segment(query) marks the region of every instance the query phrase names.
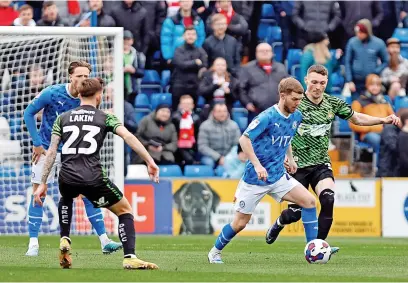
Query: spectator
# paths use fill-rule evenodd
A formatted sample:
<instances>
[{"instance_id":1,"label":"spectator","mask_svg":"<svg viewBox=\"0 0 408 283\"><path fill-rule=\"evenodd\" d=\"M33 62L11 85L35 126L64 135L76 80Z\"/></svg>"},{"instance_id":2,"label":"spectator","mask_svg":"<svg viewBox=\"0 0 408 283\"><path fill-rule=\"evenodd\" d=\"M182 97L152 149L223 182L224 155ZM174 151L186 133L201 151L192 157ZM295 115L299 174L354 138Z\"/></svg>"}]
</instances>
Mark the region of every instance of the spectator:
<instances>
[{"instance_id":1,"label":"spectator","mask_svg":"<svg viewBox=\"0 0 408 283\"><path fill-rule=\"evenodd\" d=\"M375 29L379 27L383 17L383 13L380 1L340 1L340 7L342 14L342 25L344 29L344 34L345 38L344 42L347 42L350 38L354 36L356 24L362 19L367 19L370 23L370 31L373 27Z\"/></svg>"},{"instance_id":2,"label":"spectator","mask_svg":"<svg viewBox=\"0 0 408 283\"><path fill-rule=\"evenodd\" d=\"M100 27L115 27L115 22L113 18L103 10L103 1L101 0L90 0L88 1L89 7L89 11L91 12L83 13L79 19L77 19L77 24L82 27L90 27L91 25L90 19L92 11L96 11L97 17L97 26Z\"/></svg>"},{"instance_id":3,"label":"spectator","mask_svg":"<svg viewBox=\"0 0 408 283\"><path fill-rule=\"evenodd\" d=\"M402 128L398 136L398 145L399 167L399 173L397 177L408 177L408 146L407 148L408 140L408 113L406 109L401 115Z\"/></svg>"},{"instance_id":4,"label":"spectator","mask_svg":"<svg viewBox=\"0 0 408 283\"><path fill-rule=\"evenodd\" d=\"M226 104L229 112L231 115L232 111L233 103L237 100L236 97L238 97L239 87L237 80L227 72L227 64L224 58L217 58L214 62L209 71L205 72L201 81L199 85L198 92L198 96L201 96L205 98L207 104L211 105L222 102ZM204 118L207 118L209 113L208 114L208 110Z\"/></svg>"},{"instance_id":5,"label":"spectator","mask_svg":"<svg viewBox=\"0 0 408 283\"><path fill-rule=\"evenodd\" d=\"M43 12L42 19L37 22L38 27L39 26L68 26L67 22L59 16L58 9L54 1L47 1L43 3Z\"/></svg>"},{"instance_id":6,"label":"spectator","mask_svg":"<svg viewBox=\"0 0 408 283\"><path fill-rule=\"evenodd\" d=\"M394 113L394 112L391 106L385 99L381 91L382 85L381 80L379 76L375 74L369 74L366 79L366 90L365 94L360 96L360 98L352 103L352 109L357 112L380 118L386 117ZM381 134L384 125L366 126L361 126L351 123L350 122L350 126L353 131L360 135L360 140L364 141L372 146L377 153L378 153L381 139L380 133Z\"/></svg>"},{"instance_id":7,"label":"spectator","mask_svg":"<svg viewBox=\"0 0 408 283\"><path fill-rule=\"evenodd\" d=\"M142 119L139 124L137 132L137 137L146 148L157 164L162 165L175 163L175 157L174 155L177 149L177 134L175 126L171 122L171 110L169 105L165 104L159 104L155 111ZM137 154L132 153L132 164L139 164L144 162Z\"/></svg>"},{"instance_id":8,"label":"spectator","mask_svg":"<svg viewBox=\"0 0 408 283\"><path fill-rule=\"evenodd\" d=\"M308 41L309 43L308 36L310 32L316 32L329 33L334 31L339 25L341 21L341 13L338 1L297 1L294 6L292 15L292 19L298 30L299 29L297 47L303 49Z\"/></svg>"},{"instance_id":9,"label":"spectator","mask_svg":"<svg viewBox=\"0 0 408 283\"><path fill-rule=\"evenodd\" d=\"M406 1L381 1L381 8L383 16L380 24L381 28L375 29L373 30L377 31L376 35L384 41L392 37L394 31L398 26L401 22L400 17L400 12L403 7L402 3Z\"/></svg>"},{"instance_id":10,"label":"spectator","mask_svg":"<svg viewBox=\"0 0 408 283\"><path fill-rule=\"evenodd\" d=\"M227 108L225 104L215 104L212 112L208 120L204 121L200 127L198 137L198 148L199 152L202 156L201 163L208 165L214 168L218 165L223 166L225 163L225 157L232 148L234 146L238 144L238 140L241 134L240 130L236 122L230 119Z\"/></svg>"},{"instance_id":11,"label":"spectator","mask_svg":"<svg viewBox=\"0 0 408 283\"><path fill-rule=\"evenodd\" d=\"M292 48L294 39L294 35L296 32L296 28L292 20L292 14L295 3L295 1L275 1L271 3L279 16L277 19L282 32L282 39L284 47L284 51L283 58L286 58L286 54L288 49Z\"/></svg>"},{"instance_id":12,"label":"spectator","mask_svg":"<svg viewBox=\"0 0 408 283\"><path fill-rule=\"evenodd\" d=\"M36 26L36 24L34 20L33 19L33 9L30 5L24 4L19 9L19 17L14 20L12 25L15 26Z\"/></svg>"},{"instance_id":13,"label":"spectator","mask_svg":"<svg viewBox=\"0 0 408 283\"><path fill-rule=\"evenodd\" d=\"M387 67L383 70L381 74L381 78L383 83L389 90L389 95L394 97L396 95L406 95L406 89L408 81L408 60L402 57L400 53L400 41L395 38L391 38L387 40L387 49L389 57L389 63Z\"/></svg>"},{"instance_id":14,"label":"spectator","mask_svg":"<svg viewBox=\"0 0 408 283\"><path fill-rule=\"evenodd\" d=\"M381 39L373 35L372 30L371 23L368 19L363 19L358 22L355 29L356 35L347 42L345 61L346 75L346 81L351 92L357 97L364 91L364 87L367 75L371 73L380 74L387 65L388 63L388 56L385 44ZM378 63L379 59L381 60L381 64Z\"/></svg>"},{"instance_id":15,"label":"spectator","mask_svg":"<svg viewBox=\"0 0 408 283\"><path fill-rule=\"evenodd\" d=\"M33 20L36 22L40 20L41 18L42 13L42 9L43 1L39 1L33 0L35 1L25 1L26 4L30 5L33 9Z\"/></svg>"},{"instance_id":16,"label":"spectator","mask_svg":"<svg viewBox=\"0 0 408 283\"><path fill-rule=\"evenodd\" d=\"M66 22L67 26L73 26L75 22L81 14L83 11L87 10L88 6L87 1L73 0L75 1L69 0L58 0L54 2L57 8L59 16Z\"/></svg>"},{"instance_id":17,"label":"spectator","mask_svg":"<svg viewBox=\"0 0 408 283\"><path fill-rule=\"evenodd\" d=\"M134 40L133 35L130 31L126 30L124 32L124 53L123 57L124 61L124 73L125 95L129 102L133 102L140 82L136 79L141 79L144 75L144 71L145 63L146 59L143 53L138 52L133 46Z\"/></svg>"},{"instance_id":18,"label":"spectator","mask_svg":"<svg viewBox=\"0 0 408 283\"><path fill-rule=\"evenodd\" d=\"M46 82L46 77L43 68L37 64L33 64L29 69L29 73L27 78L24 83L24 87L20 88L17 88L17 92L15 104L18 111L24 111L31 101L42 91L45 86Z\"/></svg>"},{"instance_id":19,"label":"spectator","mask_svg":"<svg viewBox=\"0 0 408 283\"><path fill-rule=\"evenodd\" d=\"M160 35L162 26L164 21L166 17L166 5L164 1L143 1L142 4L145 8L147 12L147 23L149 35L149 47L146 56L149 62L145 63L151 68L154 55L155 51L160 50Z\"/></svg>"},{"instance_id":20,"label":"spectator","mask_svg":"<svg viewBox=\"0 0 408 283\"><path fill-rule=\"evenodd\" d=\"M246 22L249 23L252 16L252 14L254 10L254 1L231 1L232 5L233 8L235 12L243 16Z\"/></svg>"},{"instance_id":21,"label":"spectator","mask_svg":"<svg viewBox=\"0 0 408 283\"><path fill-rule=\"evenodd\" d=\"M146 54L148 49L149 43L149 29L148 22L147 18L148 14L146 10L139 1L131 0L124 0L121 4L114 8L111 14L115 22L116 26L125 28L123 29L131 31L134 37L134 42L133 46L138 51Z\"/></svg>"},{"instance_id":22,"label":"spectator","mask_svg":"<svg viewBox=\"0 0 408 283\"><path fill-rule=\"evenodd\" d=\"M161 32L161 47L162 57L170 64L174 56L176 48L184 44L184 39L183 35L186 27L193 26L196 31L197 37L195 44L196 47L201 47L203 44L206 36L205 31L205 27L203 22L196 12L192 10L193 0L180 0L180 8L176 15L172 17L166 19L163 24Z\"/></svg>"},{"instance_id":23,"label":"spectator","mask_svg":"<svg viewBox=\"0 0 408 283\"><path fill-rule=\"evenodd\" d=\"M238 143L238 145L233 147L230 152L226 155L224 169L225 167L225 173L226 177L235 179L239 179L242 177L245 170L246 163L248 159L247 155L243 152L241 147Z\"/></svg>"},{"instance_id":24,"label":"spectator","mask_svg":"<svg viewBox=\"0 0 408 283\"><path fill-rule=\"evenodd\" d=\"M102 74L102 78L106 84L107 84L113 81L114 62L114 59L112 55L110 54L108 54L105 58L102 66L103 68Z\"/></svg>"},{"instance_id":25,"label":"spectator","mask_svg":"<svg viewBox=\"0 0 408 283\"><path fill-rule=\"evenodd\" d=\"M244 37L248 34L249 30L248 28L248 24L244 18L244 17L234 11L231 1L227 0L217 1L215 12L213 16L218 13L225 16L227 20L227 34L228 34L236 38L240 42L242 42ZM207 34L213 33L211 27L212 19L212 15L207 20Z\"/></svg>"},{"instance_id":26,"label":"spectator","mask_svg":"<svg viewBox=\"0 0 408 283\"><path fill-rule=\"evenodd\" d=\"M0 1L0 26L8 26L12 25L13 21L19 16L18 12L14 10L14 8L10 6L12 1Z\"/></svg>"},{"instance_id":27,"label":"spectator","mask_svg":"<svg viewBox=\"0 0 408 283\"><path fill-rule=\"evenodd\" d=\"M124 125L131 133L135 133L137 132L137 128L136 111L132 104L125 100L124 103Z\"/></svg>"},{"instance_id":28,"label":"spectator","mask_svg":"<svg viewBox=\"0 0 408 283\"><path fill-rule=\"evenodd\" d=\"M221 57L225 59L227 63L228 70L233 76L237 76L241 61L240 46L235 38L227 34L226 35L227 25L227 18L220 14L215 14L212 18L212 25L213 35L209 36L205 41L203 47L206 52L208 56L208 62L211 66L216 58Z\"/></svg>"},{"instance_id":29,"label":"spectator","mask_svg":"<svg viewBox=\"0 0 408 283\"><path fill-rule=\"evenodd\" d=\"M256 60L250 62L245 66L241 68L239 76L240 88L240 92L239 99L244 107L249 111L248 116L248 124L256 115L278 102L279 98L278 93L278 83L284 78L288 76L285 66L279 62L275 62L272 60L273 54L271 46L266 43L262 43L257 46L256 53Z\"/></svg>"},{"instance_id":30,"label":"spectator","mask_svg":"<svg viewBox=\"0 0 408 283\"><path fill-rule=\"evenodd\" d=\"M303 54L301 58L300 65L300 76L303 87L306 89L306 85L303 79L306 77L308 68L313 65L318 64L325 66L328 71L328 76L330 79L330 76L337 67L338 65L338 60L342 54L342 51L339 49L336 50L336 56L332 58L330 51L328 47L330 43L327 34L318 32L309 35L309 39L311 40L311 43L305 46ZM328 81L326 88L326 93L331 93L331 80Z\"/></svg>"},{"instance_id":31,"label":"spectator","mask_svg":"<svg viewBox=\"0 0 408 283\"><path fill-rule=\"evenodd\" d=\"M199 74L206 70L207 64L207 56L204 50L200 47L196 47L195 43L197 39L197 34L195 29L192 26L185 29L184 34L185 44L177 48L174 55L173 65L174 67L172 74L171 87L173 110L177 110L177 109L181 95L190 94L196 103L197 99L197 90L199 83Z\"/></svg>"},{"instance_id":32,"label":"spectator","mask_svg":"<svg viewBox=\"0 0 408 283\"><path fill-rule=\"evenodd\" d=\"M167 17L170 18L176 15L179 11L180 7L180 2L182 1L176 0L166 0L167 8Z\"/></svg>"},{"instance_id":33,"label":"spectator","mask_svg":"<svg viewBox=\"0 0 408 283\"><path fill-rule=\"evenodd\" d=\"M178 140L177 144L178 148L178 154L177 163L184 165L192 164L198 161L197 158L197 147L198 131L201 123L200 118L194 111L194 101L190 95L183 95L180 97L180 101L178 109L173 115L172 120L178 134Z\"/></svg>"},{"instance_id":34,"label":"spectator","mask_svg":"<svg viewBox=\"0 0 408 283\"><path fill-rule=\"evenodd\" d=\"M210 15L212 14L215 8L216 2L217 1L209 1L195 0L192 8L195 10L203 21L205 23Z\"/></svg>"}]
</instances>

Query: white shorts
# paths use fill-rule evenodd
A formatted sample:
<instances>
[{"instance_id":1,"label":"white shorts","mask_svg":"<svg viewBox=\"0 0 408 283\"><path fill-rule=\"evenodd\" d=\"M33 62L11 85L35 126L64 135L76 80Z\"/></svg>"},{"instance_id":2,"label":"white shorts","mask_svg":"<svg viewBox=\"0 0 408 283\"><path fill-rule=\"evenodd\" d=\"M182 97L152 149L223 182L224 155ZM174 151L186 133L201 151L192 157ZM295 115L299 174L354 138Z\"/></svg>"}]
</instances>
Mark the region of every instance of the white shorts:
<instances>
[{"instance_id":1,"label":"white shorts","mask_svg":"<svg viewBox=\"0 0 408 283\"><path fill-rule=\"evenodd\" d=\"M263 197L267 194L273 198L278 202L282 202L282 199L287 193L300 184L297 180L291 177L288 179L285 173L278 181L273 184L266 186L251 185L246 183L242 179L239 183L235 194L235 198L234 209L238 212L245 214L252 214L260 201Z\"/></svg>"},{"instance_id":2,"label":"white shorts","mask_svg":"<svg viewBox=\"0 0 408 283\"><path fill-rule=\"evenodd\" d=\"M46 159L46 155L41 155L40 159L37 164L33 164L32 167L32 171L31 182L35 184L41 184L41 180L43 172L44 164ZM47 184L53 183L55 179L55 175L58 169L58 172L61 166L61 154L59 153L58 152L54 163L51 169L51 171L49 175L47 180Z\"/></svg>"}]
</instances>

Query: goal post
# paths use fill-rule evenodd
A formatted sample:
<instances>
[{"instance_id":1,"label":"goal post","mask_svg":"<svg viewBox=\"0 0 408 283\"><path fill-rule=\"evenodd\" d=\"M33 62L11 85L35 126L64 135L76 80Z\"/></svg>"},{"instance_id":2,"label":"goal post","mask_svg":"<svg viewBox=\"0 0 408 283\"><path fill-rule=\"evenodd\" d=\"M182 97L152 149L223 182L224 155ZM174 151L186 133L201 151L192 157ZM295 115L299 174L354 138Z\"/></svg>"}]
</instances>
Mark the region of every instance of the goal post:
<instances>
[{"instance_id":1,"label":"goal post","mask_svg":"<svg viewBox=\"0 0 408 283\"><path fill-rule=\"evenodd\" d=\"M123 64L123 27L8 27L2 26L0 30L0 234L27 234L27 206L31 192L30 175L31 140L23 120L23 112L33 98L44 88L50 85L62 83L68 83L68 66L70 61L77 60L85 60L92 65L91 77L102 77L108 85L105 86L101 109L112 112L122 121L124 120L124 87ZM124 143L120 137L109 134L101 151L101 160L109 176L118 186L122 190L124 186ZM45 222L40 233L57 233L59 229L55 229L55 209L58 204L58 189L50 188L45 206ZM83 203L82 210L77 216L80 220L73 218L73 234L91 234L90 225L83 214ZM112 227L118 223L113 219ZM116 229L111 229L110 233L116 233ZM24 194L23 189L30 191ZM47 209L47 200L49 204Z\"/></svg>"}]
</instances>

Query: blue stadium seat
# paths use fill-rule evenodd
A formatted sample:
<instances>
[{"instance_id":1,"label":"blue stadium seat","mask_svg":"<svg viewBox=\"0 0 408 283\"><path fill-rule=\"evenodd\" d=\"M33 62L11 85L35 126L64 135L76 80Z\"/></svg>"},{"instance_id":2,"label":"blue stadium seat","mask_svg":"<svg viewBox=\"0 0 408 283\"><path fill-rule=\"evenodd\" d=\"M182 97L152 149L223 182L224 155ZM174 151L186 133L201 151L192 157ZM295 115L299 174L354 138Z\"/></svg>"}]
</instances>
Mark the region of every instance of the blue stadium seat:
<instances>
[{"instance_id":1,"label":"blue stadium seat","mask_svg":"<svg viewBox=\"0 0 408 283\"><path fill-rule=\"evenodd\" d=\"M169 70L163 70L161 73L161 85L164 90L167 86L169 86L171 78L171 71Z\"/></svg>"},{"instance_id":2,"label":"blue stadium seat","mask_svg":"<svg viewBox=\"0 0 408 283\"><path fill-rule=\"evenodd\" d=\"M21 132L22 132L23 120L23 116L22 118L21 114L12 114L14 115L10 115L9 120L10 131L12 136Z\"/></svg>"},{"instance_id":3,"label":"blue stadium seat","mask_svg":"<svg viewBox=\"0 0 408 283\"><path fill-rule=\"evenodd\" d=\"M408 108L408 97L404 97L398 96L395 98L394 105L394 111L397 112L402 108Z\"/></svg>"},{"instance_id":4,"label":"blue stadium seat","mask_svg":"<svg viewBox=\"0 0 408 283\"><path fill-rule=\"evenodd\" d=\"M243 107L240 101L238 100L233 103L233 108L243 108Z\"/></svg>"},{"instance_id":5,"label":"blue stadium seat","mask_svg":"<svg viewBox=\"0 0 408 283\"><path fill-rule=\"evenodd\" d=\"M185 168L184 173L185 177L210 177L214 176L214 170L210 166L204 165L186 165Z\"/></svg>"},{"instance_id":6,"label":"blue stadium seat","mask_svg":"<svg viewBox=\"0 0 408 283\"><path fill-rule=\"evenodd\" d=\"M21 177L30 177L32 174L31 166L27 164L25 164L20 168L19 175Z\"/></svg>"},{"instance_id":7,"label":"blue stadium seat","mask_svg":"<svg viewBox=\"0 0 408 283\"><path fill-rule=\"evenodd\" d=\"M276 42L272 43L272 48L274 55L274 61L276 61L282 63L283 63L283 43L281 42Z\"/></svg>"},{"instance_id":8,"label":"blue stadium seat","mask_svg":"<svg viewBox=\"0 0 408 283\"><path fill-rule=\"evenodd\" d=\"M408 59L408 44L401 44L401 48L400 52L402 57L406 59Z\"/></svg>"},{"instance_id":9,"label":"blue stadium seat","mask_svg":"<svg viewBox=\"0 0 408 283\"><path fill-rule=\"evenodd\" d=\"M151 107L154 111L157 107L157 106L163 103L168 104L170 107L172 104L172 94L170 93L155 93L151 95Z\"/></svg>"},{"instance_id":10,"label":"blue stadium seat","mask_svg":"<svg viewBox=\"0 0 408 283\"><path fill-rule=\"evenodd\" d=\"M177 165L159 165L160 172L160 176L163 177L181 177L183 176L181 168Z\"/></svg>"},{"instance_id":11,"label":"blue stadium seat","mask_svg":"<svg viewBox=\"0 0 408 283\"><path fill-rule=\"evenodd\" d=\"M330 79L332 83L332 92L341 92L344 86L345 80L341 73L340 72L336 72L331 74Z\"/></svg>"},{"instance_id":12,"label":"blue stadium seat","mask_svg":"<svg viewBox=\"0 0 408 283\"><path fill-rule=\"evenodd\" d=\"M155 70L145 70L143 79L142 80L140 88L141 92L148 94L162 92L161 79L157 71Z\"/></svg>"},{"instance_id":13,"label":"blue stadium seat","mask_svg":"<svg viewBox=\"0 0 408 283\"><path fill-rule=\"evenodd\" d=\"M278 26L270 26L269 28L268 26L267 35L268 43L278 42L282 42L282 31L280 27Z\"/></svg>"},{"instance_id":14,"label":"blue stadium seat","mask_svg":"<svg viewBox=\"0 0 408 283\"><path fill-rule=\"evenodd\" d=\"M149 98L146 94L142 93L140 93L136 96L134 106L137 108L150 108L151 106L149 99Z\"/></svg>"},{"instance_id":15,"label":"blue stadium seat","mask_svg":"<svg viewBox=\"0 0 408 283\"><path fill-rule=\"evenodd\" d=\"M148 108L137 108L135 109L136 113L135 116L137 124L139 124L142 119L147 115L150 114L151 110Z\"/></svg>"},{"instance_id":16,"label":"blue stadium seat","mask_svg":"<svg viewBox=\"0 0 408 283\"><path fill-rule=\"evenodd\" d=\"M261 19L275 19L276 17L274 9L272 4L263 4L262 6L262 10Z\"/></svg>"},{"instance_id":17,"label":"blue stadium seat","mask_svg":"<svg viewBox=\"0 0 408 283\"><path fill-rule=\"evenodd\" d=\"M406 28L396 28L394 31L392 38L393 37L399 39L401 43L408 43L408 29Z\"/></svg>"},{"instance_id":18,"label":"blue stadium seat","mask_svg":"<svg viewBox=\"0 0 408 283\"><path fill-rule=\"evenodd\" d=\"M160 60L161 58L161 51L159 50L154 53L153 58L155 60Z\"/></svg>"},{"instance_id":19,"label":"blue stadium seat","mask_svg":"<svg viewBox=\"0 0 408 283\"><path fill-rule=\"evenodd\" d=\"M206 103L205 98L201 96L199 96L197 102L197 108L203 108Z\"/></svg>"},{"instance_id":20,"label":"blue stadium seat","mask_svg":"<svg viewBox=\"0 0 408 283\"><path fill-rule=\"evenodd\" d=\"M243 132L244 132L248 125L248 111L244 108L233 108L232 111L232 118L238 125L242 133Z\"/></svg>"},{"instance_id":21,"label":"blue stadium seat","mask_svg":"<svg viewBox=\"0 0 408 283\"><path fill-rule=\"evenodd\" d=\"M292 65L291 72L290 70L290 75L294 77L298 80L301 81L302 79L300 78L301 74L301 69L299 64L295 64L297 65Z\"/></svg>"},{"instance_id":22,"label":"blue stadium seat","mask_svg":"<svg viewBox=\"0 0 408 283\"><path fill-rule=\"evenodd\" d=\"M288 72L291 72L292 70L293 65L299 65L302 55L303 54L301 49L290 49L288 50L287 59L287 66Z\"/></svg>"},{"instance_id":23,"label":"blue stadium seat","mask_svg":"<svg viewBox=\"0 0 408 283\"><path fill-rule=\"evenodd\" d=\"M218 166L215 170L215 175L219 177L224 177L224 175L226 172L225 173L225 168L222 166Z\"/></svg>"},{"instance_id":24,"label":"blue stadium seat","mask_svg":"<svg viewBox=\"0 0 408 283\"><path fill-rule=\"evenodd\" d=\"M268 29L271 25L268 23L260 22L259 26L258 27L257 36L259 40L263 41L267 41Z\"/></svg>"},{"instance_id":25,"label":"blue stadium seat","mask_svg":"<svg viewBox=\"0 0 408 283\"><path fill-rule=\"evenodd\" d=\"M0 178L6 178L17 177L15 170L13 167L3 166L1 166L0 169Z\"/></svg>"}]
</instances>

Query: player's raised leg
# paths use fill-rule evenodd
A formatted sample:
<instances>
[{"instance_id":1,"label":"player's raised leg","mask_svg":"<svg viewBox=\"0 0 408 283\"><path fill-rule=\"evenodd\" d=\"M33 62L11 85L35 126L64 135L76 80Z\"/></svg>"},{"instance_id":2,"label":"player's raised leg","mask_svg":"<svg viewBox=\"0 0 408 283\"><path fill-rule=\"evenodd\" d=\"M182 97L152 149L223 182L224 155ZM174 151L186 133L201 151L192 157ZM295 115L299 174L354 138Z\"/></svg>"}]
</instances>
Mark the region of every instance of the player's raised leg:
<instances>
[{"instance_id":1,"label":"player's raised leg","mask_svg":"<svg viewBox=\"0 0 408 283\"><path fill-rule=\"evenodd\" d=\"M103 217L103 211L99 208L95 208L93 204L86 197L82 197L84 203L87 216L98 236L101 243L102 252L105 254L109 254L116 251L120 250L123 244L112 241L114 240L109 239L106 233Z\"/></svg>"},{"instance_id":2,"label":"player's raised leg","mask_svg":"<svg viewBox=\"0 0 408 283\"><path fill-rule=\"evenodd\" d=\"M276 219L275 223L269 228L266 234L266 244L270 244L274 243L285 226L296 222L300 220L302 216L302 209L299 205L291 203L292 204L288 204L288 208L282 211L280 216Z\"/></svg>"},{"instance_id":3,"label":"player's raised leg","mask_svg":"<svg viewBox=\"0 0 408 283\"><path fill-rule=\"evenodd\" d=\"M158 269L157 265L153 263L147 262L137 258L135 251L135 246L136 236L134 224L134 217L132 213L132 209L127 199L123 197L120 201L108 208L110 210L116 215L118 216L119 220L118 233L123 246L124 252L123 268L128 269Z\"/></svg>"}]
</instances>

